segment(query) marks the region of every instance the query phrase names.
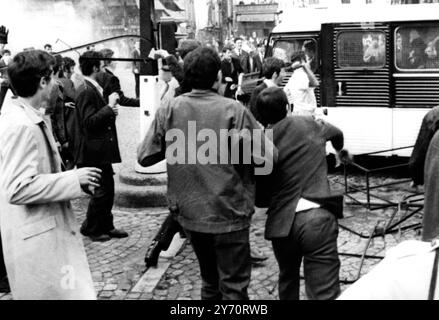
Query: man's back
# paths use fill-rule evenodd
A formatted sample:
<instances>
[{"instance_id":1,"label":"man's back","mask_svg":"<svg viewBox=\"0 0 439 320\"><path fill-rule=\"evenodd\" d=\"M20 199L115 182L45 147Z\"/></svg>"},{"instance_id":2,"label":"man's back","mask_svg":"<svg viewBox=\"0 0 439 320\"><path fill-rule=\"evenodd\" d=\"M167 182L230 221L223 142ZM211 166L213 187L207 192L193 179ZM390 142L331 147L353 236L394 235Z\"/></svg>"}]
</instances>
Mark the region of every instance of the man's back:
<instances>
[{"instance_id":1,"label":"man's back","mask_svg":"<svg viewBox=\"0 0 439 320\"><path fill-rule=\"evenodd\" d=\"M285 118L273 126L273 143L279 151L278 166L277 164L265 185L271 190L271 198L267 221L266 232L266 238L287 236L292 224L297 204L301 197L314 201L332 197L327 178L327 170L325 146L327 140L331 140L338 151L343 147L343 134L339 129L323 121L315 121L311 116L293 116ZM335 195L334 201L338 201L342 198ZM339 212L332 212L339 215Z\"/></svg>"},{"instance_id":2,"label":"man's back","mask_svg":"<svg viewBox=\"0 0 439 320\"><path fill-rule=\"evenodd\" d=\"M168 166L168 191L170 198L178 204L180 214L179 221L183 227L193 231L219 233L228 232L241 229L249 225L249 218L254 211L253 202L253 191L254 187L253 172L253 165L235 165L230 162L230 144L226 135L233 129L240 130L246 128L250 130L259 128L255 120L243 106L233 100L225 98L212 91L194 90L175 99L166 112L165 128L168 133L177 130L182 133L186 141L178 147L185 147L184 154L178 155L178 163L173 163L167 156ZM167 149L169 153L175 143L167 141ZM212 148L207 151L206 138ZM221 141L227 143L221 146Z\"/></svg>"}]
</instances>

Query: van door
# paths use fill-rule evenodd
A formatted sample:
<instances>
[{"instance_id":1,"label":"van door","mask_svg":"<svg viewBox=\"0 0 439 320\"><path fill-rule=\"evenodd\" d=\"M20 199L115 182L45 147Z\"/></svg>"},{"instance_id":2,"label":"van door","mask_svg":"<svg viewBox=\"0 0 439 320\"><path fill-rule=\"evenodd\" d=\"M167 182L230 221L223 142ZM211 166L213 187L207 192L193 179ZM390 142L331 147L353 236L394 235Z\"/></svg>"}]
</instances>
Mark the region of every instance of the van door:
<instances>
[{"instance_id":1,"label":"van door","mask_svg":"<svg viewBox=\"0 0 439 320\"><path fill-rule=\"evenodd\" d=\"M423 22L415 22L393 23L392 28L393 46L392 65L394 89L393 130L393 148L414 146L423 117L430 108L439 104L439 21L425 21ZM410 156L413 149L405 149L398 153L402 156Z\"/></svg>"},{"instance_id":2,"label":"van door","mask_svg":"<svg viewBox=\"0 0 439 320\"><path fill-rule=\"evenodd\" d=\"M322 35L326 40L327 48L321 48L332 53L332 57L328 57L323 61L324 78L322 90L326 90L324 100L328 109L328 120L343 130L345 137L345 146L354 154L359 154L391 149L392 145L392 118L390 85L389 54L390 29L389 25L382 23L342 23L338 24L323 24L322 29Z\"/></svg>"}]
</instances>

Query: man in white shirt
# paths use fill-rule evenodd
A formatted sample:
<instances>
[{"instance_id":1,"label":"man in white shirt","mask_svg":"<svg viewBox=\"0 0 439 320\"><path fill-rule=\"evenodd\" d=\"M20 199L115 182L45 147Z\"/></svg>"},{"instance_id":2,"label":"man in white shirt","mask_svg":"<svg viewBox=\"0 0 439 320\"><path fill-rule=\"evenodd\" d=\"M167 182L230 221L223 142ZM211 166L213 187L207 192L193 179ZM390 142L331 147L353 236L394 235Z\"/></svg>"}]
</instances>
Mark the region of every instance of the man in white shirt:
<instances>
[{"instance_id":1,"label":"man in white shirt","mask_svg":"<svg viewBox=\"0 0 439 320\"><path fill-rule=\"evenodd\" d=\"M294 114L303 115L314 115L317 104L314 92L314 88L318 86L319 82L311 70L309 63L307 63L305 53L301 51L300 52L294 53L291 59L293 71L292 75L284 89L287 95L290 104L294 105Z\"/></svg>"}]
</instances>

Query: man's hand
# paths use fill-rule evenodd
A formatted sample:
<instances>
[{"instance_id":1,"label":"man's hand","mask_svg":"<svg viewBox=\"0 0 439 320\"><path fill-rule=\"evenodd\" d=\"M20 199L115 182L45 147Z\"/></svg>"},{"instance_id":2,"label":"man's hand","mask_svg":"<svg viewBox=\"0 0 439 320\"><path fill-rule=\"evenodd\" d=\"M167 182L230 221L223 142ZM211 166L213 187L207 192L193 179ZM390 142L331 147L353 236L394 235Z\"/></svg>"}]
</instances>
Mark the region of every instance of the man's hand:
<instances>
[{"instance_id":1,"label":"man's hand","mask_svg":"<svg viewBox=\"0 0 439 320\"><path fill-rule=\"evenodd\" d=\"M79 182L82 188L87 188L91 187L95 188L100 186L99 180L100 182L102 170L97 168L91 167L85 167L83 168L76 169L77 177L78 175Z\"/></svg>"},{"instance_id":2,"label":"man's hand","mask_svg":"<svg viewBox=\"0 0 439 320\"><path fill-rule=\"evenodd\" d=\"M242 86L238 86L238 88L236 92L236 96L235 94L236 97L242 95L244 95L245 94L241 87Z\"/></svg>"},{"instance_id":3,"label":"man's hand","mask_svg":"<svg viewBox=\"0 0 439 320\"><path fill-rule=\"evenodd\" d=\"M347 163L351 163L353 161L352 157L346 149L343 149L337 152L338 157L341 162L346 164Z\"/></svg>"},{"instance_id":4,"label":"man's hand","mask_svg":"<svg viewBox=\"0 0 439 320\"><path fill-rule=\"evenodd\" d=\"M114 92L109 97L109 105L110 107L113 111L116 116L118 115L118 104L119 98L120 98L118 93Z\"/></svg>"},{"instance_id":5,"label":"man's hand","mask_svg":"<svg viewBox=\"0 0 439 320\"><path fill-rule=\"evenodd\" d=\"M65 107L74 109L75 107L75 103L71 102L67 102L66 104L65 102Z\"/></svg>"}]
</instances>

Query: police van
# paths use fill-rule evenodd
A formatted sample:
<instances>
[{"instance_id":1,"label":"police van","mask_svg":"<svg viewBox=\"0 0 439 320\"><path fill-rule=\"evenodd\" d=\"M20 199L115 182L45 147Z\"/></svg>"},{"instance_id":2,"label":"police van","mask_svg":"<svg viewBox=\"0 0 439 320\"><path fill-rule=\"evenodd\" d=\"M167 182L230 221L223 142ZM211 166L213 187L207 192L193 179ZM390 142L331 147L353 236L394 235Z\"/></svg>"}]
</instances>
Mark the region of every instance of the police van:
<instances>
[{"instance_id":1,"label":"police van","mask_svg":"<svg viewBox=\"0 0 439 320\"><path fill-rule=\"evenodd\" d=\"M289 63L293 52L303 50L310 60L310 64L321 85L315 90L318 106L325 110L325 119L343 130L345 137L345 146L352 154L362 154L384 150L392 150L385 155L410 156L413 148L406 148L414 145L423 117L430 108L439 104L439 4L425 4L424 5L364 6L359 9L340 7L332 9L296 9L289 13L284 14L282 23L274 28L269 39L266 57L271 56L277 57ZM283 84L288 81L288 75Z\"/></svg>"}]
</instances>

